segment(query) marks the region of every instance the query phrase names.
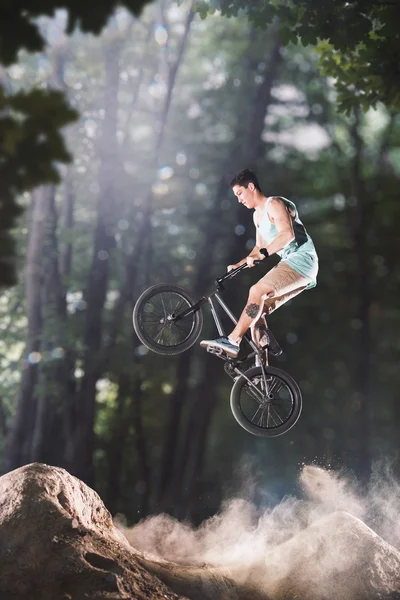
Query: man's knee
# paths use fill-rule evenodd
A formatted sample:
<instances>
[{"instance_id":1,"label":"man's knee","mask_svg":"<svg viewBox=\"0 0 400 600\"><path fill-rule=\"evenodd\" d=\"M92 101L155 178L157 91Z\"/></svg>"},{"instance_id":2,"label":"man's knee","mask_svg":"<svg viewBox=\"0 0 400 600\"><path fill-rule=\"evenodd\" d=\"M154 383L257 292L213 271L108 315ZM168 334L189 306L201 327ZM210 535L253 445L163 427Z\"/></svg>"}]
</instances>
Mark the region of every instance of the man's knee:
<instances>
[{"instance_id":1,"label":"man's knee","mask_svg":"<svg viewBox=\"0 0 400 600\"><path fill-rule=\"evenodd\" d=\"M275 291L271 285L266 285L259 282L251 286L249 293L249 298L257 298L261 301L265 298L275 296Z\"/></svg>"}]
</instances>

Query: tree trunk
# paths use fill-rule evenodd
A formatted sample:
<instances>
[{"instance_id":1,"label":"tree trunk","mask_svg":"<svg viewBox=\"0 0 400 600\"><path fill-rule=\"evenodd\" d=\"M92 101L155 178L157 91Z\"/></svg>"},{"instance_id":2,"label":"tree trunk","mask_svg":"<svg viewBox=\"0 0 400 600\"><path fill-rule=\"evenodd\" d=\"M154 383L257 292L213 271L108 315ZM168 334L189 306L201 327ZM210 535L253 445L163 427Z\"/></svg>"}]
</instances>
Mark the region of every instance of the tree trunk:
<instances>
[{"instance_id":1,"label":"tree trunk","mask_svg":"<svg viewBox=\"0 0 400 600\"><path fill-rule=\"evenodd\" d=\"M180 356L176 372L176 387L169 403L169 408L164 429L165 430L161 460L156 503L159 508L163 511L168 509L168 499L166 496L166 491L173 477L177 459L176 453L177 449L183 406L187 396L189 375L193 353L190 349Z\"/></svg>"},{"instance_id":2,"label":"tree trunk","mask_svg":"<svg viewBox=\"0 0 400 600\"><path fill-rule=\"evenodd\" d=\"M3 401L1 397L0 398L0 435L2 436L3 440L7 440L8 429L5 411Z\"/></svg>"},{"instance_id":3,"label":"tree trunk","mask_svg":"<svg viewBox=\"0 0 400 600\"><path fill-rule=\"evenodd\" d=\"M245 131L245 139L237 154L236 171L246 165L255 167L264 160L264 143L262 139L262 135L265 124L265 119L268 108L271 102L271 92L277 78L283 62L282 56L280 52L282 43L276 29L271 28L270 35L270 48L265 61L268 65L262 82L256 90L254 100L251 104L252 108L249 118L248 125ZM248 253L245 247L246 240L246 236L237 236L232 238L232 242L227 253L227 263L236 262ZM254 230L252 213L248 210L244 218L240 204L237 208L238 220L239 215L247 230Z\"/></svg>"},{"instance_id":4,"label":"tree trunk","mask_svg":"<svg viewBox=\"0 0 400 600\"><path fill-rule=\"evenodd\" d=\"M36 401L34 396L38 373L38 365L40 358L40 341L42 325L41 302L42 266L42 257L44 224L47 214L47 196L49 188L42 186L33 191L31 201L28 248L25 271L26 308L28 320L26 345L19 392L16 405L16 412L10 428L4 462L4 470L9 471L29 462L36 407Z\"/></svg>"},{"instance_id":5,"label":"tree trunk","mask_svg":"<svg viewBox=\"0 0 400 600\"><path fill-rule=\"evenodd\" d=\"M181 355L178 364L176 377L177 385L174 393L171 399L167 419L161 461L157 502L162 511L170 511L179 504L181 491L191 445L193 444L196 433L198 411L204 411L203 403L199 400L196 392L191 391L191 399L187 403L188 381L193 355L191 350ZM202 294L212 280L213 274L209 268L217 242L222 212L222 202L225 197L226 187L225 177L223 175L219 182L213 207L210 212L202 248L199 253L196 279L193 286L195 299ZM179 443L180 426L182 422L182 413L184 405L189 403L188 422L184 426L181 442ZM231 156L227 165L231 160Z\"/></svg>"},{"instance_id":6,"label":"tree trunk","mask_svg":"<svg viewBox=\"0 0 400 600\"><path fill-rule=\"evenodd\" d=\"M351 217L351 232L357 268L356 278L357 304L355 312L356 336L356 344L354 380L355 392L351 403L352 419L349 435L348 445L350 453L350 463L359 473L364 480L368 479L371 467L369 423L369 411L368 394L370 378L370 356L371 352L370 333L370 276L369 257L367 244L369 200L363 179L362 168L363 150L361 137L359 132L360 122L360 115L357 111L352 132L355 153L353 162L352 185L352 194L357 201Z\"/></svg>"},{"instance_id":7,"label":"tree trunk","mask_svg":"<svg viewBox=\"0 0 400 600\"><path fill-rule=\"evenodd\" d=\"M158 134L155 145L155 152L158 157L163 141L174 89L179 69L183 60L191 26L195 15L194 8L195 0L191 0L188 11L183 33L180 41L178 47L176 59L172 64L168 64L167 83L167 90L162 110L160 115L158 127Z\"/></svg>"},{"instance_id":8,"label":"tree trunk","mask_svg":"<svg viewBox=\"0 0 400 600\"><path fill-rule=\"evenodd\" d=\"M61 221L62 231L66 238L65 244L62 246L60 254L60 273L63 280L70 277L72 268L72 260L73 248L72 239L74 224L74 209L75 197L73 187L72 170L68 167L64 182L64 197L62 206Z\"/></svg>"},{"instance_id":9,"label":"tree trunk","mask_svg":"<svg viewBox=\"0 0 400 600\"><path fill-rule=\"evenodd\" d=\"M119 511L118 502L120 495L122 465L124 452L130 421L126 412L126 402L130 392L130 383L129 378L125 375L121 375L119 379L118 390L118 394L116 404L116 411L113 416L114 420L112 424L112 433L109 444L108 459L108 466L107 489L105 499L105 504L113 515Z\"/></svg>"},{"instance_id":10,"label":"tree trunk","mask_svg":"<svg viewBox=\"0 0 400 600\"><path fill-rule=\"evenodd\" d=\"M64 437L65 441L63 462L69 471L73 469L74 453L74 433L76 428L77 418L77 414L76 398L77 392L75 374L76 354L72 349L70 343L67 343L66 352L64 357L66 373L65 405L64 410ZM73 185L73 173L72 168L68 167L64 182L64 194L60 218L61 224L61 230L65 237L65 241L61 248L59 265L61 284L65 287L67 286L72 273L73 243L75 196ZM66 317L66 297L64 293L64 311Z\"/></svg>"},{"instance_id":11,"label":"tree trunk","mask_svg":"<svg viewBox=\"0 0 400 600\"><path fill-rule=\"evenodd\" d=\"M136 455L138 460L138 483L140 486L138 492L141 496L139 512L139 518L143 518L148 514L149 508L149 501L151 490L151 474L148 459L146 440L142 418L142 379L138 376L134 383L130 409L132 422L134 426L135 434Z\"/></svg>"},{"instance_id":12,"label":"tree trunk","mask_svg":"<svg viewBox=\"0 0 400 600\"><path fill-rule=\"evenodd\" d=\"M73 473L86 482L93 484L94 479L93 464L96 385L101 373L101 359L103 322L102 317L108 287L109 273L108 253L114 245L113 231L116 205L118 201L115 191L115 181L119 172L117 136L117 122L119 75L119 60L121 48L121 41L118 37L108 43L105 49L105 92L104 105L106 109L100 152L101 160L99 180L100 187L97 222L94 239L94 252L85 295L86 305L86 321L84 335L84 347L83 374L77 407L77 415L78 419L75 435L73 453Z\"/></svg>"},{"instance_id":13,"label":"tree trunk","mask_svg":"<svg viewBox=\"0 0 400 600\"><path fill-rule=\"evenodd\" d=\"M192 462L188 469L188 475L184 486L185 492L183 496L183 501L179 503L180 512L179 517L191 517L196 506L198 496L201 495L201 478L204 466L208 432L212 419L212 415L218 396L218 383L222 365L214 356L210 355L206 357L205 368L202 380L196 391L197 398L196 403L198 407L202 406L202 410L196 415L196 425L195 438L193 441ZM229 404L227 401L227 411Z\"/></svg>"},{"instance_id":14,"label":"tree trunk","mask_svg":"<svg viewBox=\"0 0 400 600\"><path fill-rule=\"evenodd\" d=\"M50 462L55 465L64 466L65 448L65 412L67 408L66 397L68 387L67 340L67 321L65 295L61 281L59 269L59 257L57 237L57 213L55 203L55 186L49 186L45 192L46 204L45 210L46 218L43 229L42 263L43 267L42 287L41 291L42 329L41 345L43 358L40 364L38 385L36 394L37 400L36 412L33 431L31 453L30 458L31 462Z\"/></svg>"}]
</instances>

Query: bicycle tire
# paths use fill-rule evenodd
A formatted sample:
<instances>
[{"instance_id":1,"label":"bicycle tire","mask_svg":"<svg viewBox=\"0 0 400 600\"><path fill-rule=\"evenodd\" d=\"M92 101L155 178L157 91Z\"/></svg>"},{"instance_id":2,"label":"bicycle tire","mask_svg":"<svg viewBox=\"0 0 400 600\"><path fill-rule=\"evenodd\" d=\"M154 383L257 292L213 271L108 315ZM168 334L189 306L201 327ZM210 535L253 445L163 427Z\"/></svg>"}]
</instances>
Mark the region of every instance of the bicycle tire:
<instances>
[{"instance_id":1,"label":"bicycle tire","mask_svg":"<svg viewBox=\"0 0 400 600\"><path fill-rule=\"evenodd\" d=\"M302 395L299 387L293 378L281 369L268 366L266 370L267 377L273 382L273 378L278 379L283 383L290 394L292 404L290 410L281 423L270 427L262 427L252 422L245 413L243 406L243 392L251 399L257 407L258 398L254 399L254 394L249 386L247 379L243 376L239 377L234 384L231 391L230 402L231 410L234 417L241 427L251 434L260 437L277 437L289 431L296 423L300 416L302 408ZM262 371L261 367L252 367L243 374L254 383L262 381ZM270 405L268 410L268 402L264 398L264 404L259 403L259 406L255 414L259 411L261 406L270 412L273 400L269 400ZM260 389L260 395L264 394ZM264 411L261 418L264 419Z\"/></svg>"},{"instance_id":2,"label":"bicycle tire","mask_svg":"<svg viewBox=\"0 0 400 600\"><path fill-rule=\"evenodd\" d=\"M181 310L196 303L186 291L178 286L167 284L156 284L143 292L136 302L133 310L132 319L135 332L140 341L153 352L164 355L172 355L181 353L189 349L195 343L199 336L203 325L203 315L200 308L194 313L185 317L185 321L180 321L181 329L183 324L188 330L181 342L173 343L173 335L168 343L162 342L158 343L150 333L152 323L146 328L146 305L148 315L151 304L153 300L153 306L157 306L157 300L161 303L162 309L166 318L166 308L164 305L170 295L171 305L172 312L175 300L179 300L177 307L182 304ZM177 325L172 322L164 326L171 331L173 326L177 330ZM163 321L161 313L153 318L153 324L156 328L161 321L157 324L157 317L161 315ZM159 330L158 335L161 339ZM171 297L175 297L172 301Z\"/></svg>"}]
</instances>

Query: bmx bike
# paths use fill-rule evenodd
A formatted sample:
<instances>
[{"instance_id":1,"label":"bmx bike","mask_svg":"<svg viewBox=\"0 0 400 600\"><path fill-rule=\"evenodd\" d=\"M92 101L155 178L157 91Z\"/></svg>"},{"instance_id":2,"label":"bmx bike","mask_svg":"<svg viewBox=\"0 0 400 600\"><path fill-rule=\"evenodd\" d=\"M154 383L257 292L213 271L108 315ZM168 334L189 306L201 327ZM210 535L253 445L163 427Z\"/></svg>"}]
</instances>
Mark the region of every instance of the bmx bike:
<instances>
[{"instance_id":1,"label":"bmx bike","mask_svg":"<svg viewBox=\"0 0 400 600\"><path fill-rule=\"evenodd\" d=\"M230 358L221 350L209 347L206 349L223 360L225 371L234 381L230 396L230 403L232 414L241 427L253 435L264 437L274 437L284 434L296 424L302 409L302 396L298 385L292 377L281 369L269 365L269 355L279 355L283 352L269 328L260 326L258 336L264 343L257 343L253 330L251 336L248 331L242 340L250 347L248 353L237 358ZM139 340L153 352L165 355L174 355L184 352L194 345L198 338L202 329L203 321L202 306L208 302L219 336L226 336L217 311L216 301L235 325L238 321L219 294L224 290L224 282L234 277L248 266L244 264L215 280L215 289L209 294L196 302L183 288L168 284L156 284L145 290L136 302L133 311L133 326ZM255 260L255 264L263 262Z\"/></svg>"}]
</instances>

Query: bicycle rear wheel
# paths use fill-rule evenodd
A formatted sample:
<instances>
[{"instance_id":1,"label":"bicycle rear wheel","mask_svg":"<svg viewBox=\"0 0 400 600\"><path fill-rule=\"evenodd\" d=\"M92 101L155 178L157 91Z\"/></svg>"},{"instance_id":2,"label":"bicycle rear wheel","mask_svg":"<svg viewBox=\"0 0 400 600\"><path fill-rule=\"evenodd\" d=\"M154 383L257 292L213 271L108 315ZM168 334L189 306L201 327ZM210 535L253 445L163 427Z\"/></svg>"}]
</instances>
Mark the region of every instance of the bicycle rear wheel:
<instances>
[{"instance_id":1,"label":"bicycle rear wheel","mask_svg":"<svg viewBox=\"0 0 400 600\"><path fill-rule=\"evenodd\" d=\"M274 437L284 434L294 426L300 415L302 408L302 399L301 392L296 382L286 373L280 369L268 366L266 370L267 380L267 390L265 385L261 367L253 367L240 376L233 386L230 399L231 408L234 418L245 430L254 435L264 437Z\"/></svg>"},{"instance_id":2,"label":"bicycle rear wheel","mask_svg":"<svg viewBox=\"0 0 400 600\"><path fill-rule=\"evenodd\" d=\"M166 355L178 354L188 349L195 343L199 336L203 325L203 316L200 308L177 321L173 320L175 316L194 305L194 301L186 291L177 286L166 284L157 284L144 291L135 304L133 312L133 327L140 341L153 352Z\"/></svg>"}]
</instances>

